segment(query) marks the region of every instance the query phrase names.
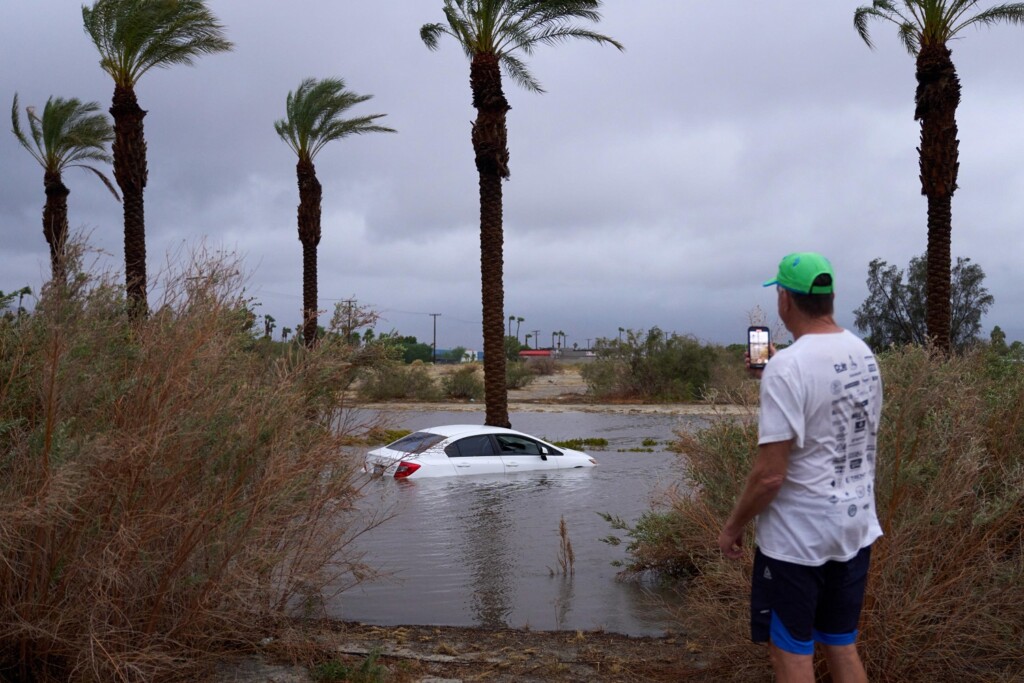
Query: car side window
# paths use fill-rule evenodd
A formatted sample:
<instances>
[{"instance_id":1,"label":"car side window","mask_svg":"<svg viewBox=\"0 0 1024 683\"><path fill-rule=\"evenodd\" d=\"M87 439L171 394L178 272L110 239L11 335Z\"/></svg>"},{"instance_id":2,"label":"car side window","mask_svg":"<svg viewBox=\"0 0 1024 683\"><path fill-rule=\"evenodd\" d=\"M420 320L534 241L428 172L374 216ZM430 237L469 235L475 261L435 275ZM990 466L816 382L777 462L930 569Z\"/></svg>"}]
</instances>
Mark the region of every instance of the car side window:
<instances>
[{"instance_id":1,"label":"car side window","mask_svg":"<svg viewBox=\"0 0 1024 683\"><path fill-rule=\"evenodd\" d=\"M489 435L484 434L482 435L471 436L451 443L445 449L446 454L450 457L475 457L480 456L495 455L495 451Z\"/></svg>"},{"instance_id":2,"label":"car side window","mask_svg":"<svg viewBox=\"0 0 1024 683\"><path fill-rule=\"evenodd\" d=\"M388 449L408 453L419 453L424 451L436 444L444 440L445 436L424 431L420 431L405 436L392 443L387 445Z\"/></svg>"},{"instance_id":3,"label":"car side window","mask_svg":"<svg viewBox=\"0 0 1024 683\"><path fill-rule=\"evenodd\" d=\"M536 455L547 454L548 449L544 448L539 443L529 439L517 436L509 435L496 435L497 440L502 454L517 455Z\"/></svg>"}]
</instances>

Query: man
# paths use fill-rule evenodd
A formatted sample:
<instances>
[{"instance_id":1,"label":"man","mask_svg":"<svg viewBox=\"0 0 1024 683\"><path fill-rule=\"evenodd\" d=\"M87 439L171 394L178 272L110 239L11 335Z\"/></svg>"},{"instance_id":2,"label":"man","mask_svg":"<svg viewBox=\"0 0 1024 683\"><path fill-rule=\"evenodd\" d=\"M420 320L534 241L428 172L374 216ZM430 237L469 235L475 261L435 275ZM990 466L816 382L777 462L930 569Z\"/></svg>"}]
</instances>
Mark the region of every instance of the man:
<instances>
[{"instance_id":1,"label":"man","mask_svg":"<svg viewBox=\"0 0 1024 683\"><path fill-rule=\"evenodd\" d=\"M764 284L778 286L778 315L796 341L769 359L761 378L758 452L744 488L718 539L724 556L740 560L745 525L756 517L756 540L751 599L751 629L753 641L768 643L776 679L783 683L814 682L813 657L815 642L822 644L833 680L839 683L867 681L855 644L872 543L883 534L876 516L874 493L876 443L882 403L882 387L878 365L869 347L853 334L836 325L833 318L834 276L830 262L818 253L792 253L782 260L775 278Z\"/></svg>"}]
</instances>

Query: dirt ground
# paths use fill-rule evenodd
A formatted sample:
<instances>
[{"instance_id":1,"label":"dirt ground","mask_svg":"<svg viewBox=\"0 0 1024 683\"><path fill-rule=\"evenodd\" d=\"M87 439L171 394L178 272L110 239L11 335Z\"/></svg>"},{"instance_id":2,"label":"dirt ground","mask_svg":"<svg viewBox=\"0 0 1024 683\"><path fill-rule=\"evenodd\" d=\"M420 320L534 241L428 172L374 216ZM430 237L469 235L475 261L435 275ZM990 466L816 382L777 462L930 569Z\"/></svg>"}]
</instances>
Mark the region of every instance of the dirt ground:
<instances>
[{"instance_id":1,"label":"dirt ground","mask_svg":"<svg viewBox=\"0 0 1024 683\"><path fill-rule=\"evenodd\" d=\"M338 622L304 626L266 644L265 655L224 664L215 683L309 683L316 681L317 663L334 662L356 671L369 660L380 678L354 678L350 680L383 681L394 683L441 683L485 681L492 683L527 683L550 681L573 683L633 683L689 680L710 682L717 677L702 659L700 647L682 635L669 633L662 637L633 637L598 631L571 631L549 632L512 629L487 629L423 626L384 627ZM296 663L282 663L289 659L300 660Z\"/></svg>"},{"instance_id":2,"label":"dirt ground","mask_svg":"<svg viewBox=\"0 0 1024 683\"><path fill-rule=\"evenodd\" d=\"M567 631L549 632L520 629L484 629L441 626L407 626L385 627L345 622L324 622L317 624L304 623L265 642L263 654L223 664L214 683L309 683L315 680L316 663L334 661L356 671L373 652L378 654L373 663L387 671L382 678L352 678L369 681L383 680L392 683L446 683L482 681L493 683L528 683L544 681L630 683L690 680L715 681L715 672L702 657L700 645L680 633L668 633L661 637L632 637L600 631ZM586 386L577 367L569 365L558 374L542 376L523 389L509 391L510 412L561 412L565 411L723 415L740 413L742 408L696 404L595 404L586 400ZM443 403L374 404L374 408L483 412L483 402L447 402ZM452 370L450 365L431 368L437 375Z\"/></svg>"},{"instance_id":3,"label":"dirt ground","mask_svg":"<svg viewBox=\"0 0 1024 683\"><path fill-rule=\"evenodd\" d=\"M615 403L595 403L586 396L587 386L580 373L580 364L566 364L559 367L560 372L550 375L542 375L522 389L509 389L508 394L510 413L523 412L556 412L649 413L688 415L737 415L747 412L742 407L723 404L713 405L702 403L672 403L650 404L625 402ZM365 406L370 408L396 410L485 412L483 401L446 401L433 403L422 402L380 403ZM428 371L436 377L452 372L458 366L448 365L428 366Z\"/></svg>"}]
</instances>

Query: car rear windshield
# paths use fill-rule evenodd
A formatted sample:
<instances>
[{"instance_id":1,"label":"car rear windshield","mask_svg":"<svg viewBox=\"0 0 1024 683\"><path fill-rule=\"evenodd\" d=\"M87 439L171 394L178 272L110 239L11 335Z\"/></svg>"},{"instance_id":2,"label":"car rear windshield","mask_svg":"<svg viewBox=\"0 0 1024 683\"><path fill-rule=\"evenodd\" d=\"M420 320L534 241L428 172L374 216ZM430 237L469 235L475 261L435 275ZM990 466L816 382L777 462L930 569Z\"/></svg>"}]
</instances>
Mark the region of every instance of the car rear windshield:
<instances>
[{"instance_id":1,"label":"car rear windshield","mask_svg":"<svg viewBox=\"0 0 1024 683\"><path fill-rule=\"evenodd\" d=\"M414 453L421 452L440 442L446 438L444 436L424 431L420 431L408 435L388 445L387 448L407 453Z\"/></svg>"}]
</instances>

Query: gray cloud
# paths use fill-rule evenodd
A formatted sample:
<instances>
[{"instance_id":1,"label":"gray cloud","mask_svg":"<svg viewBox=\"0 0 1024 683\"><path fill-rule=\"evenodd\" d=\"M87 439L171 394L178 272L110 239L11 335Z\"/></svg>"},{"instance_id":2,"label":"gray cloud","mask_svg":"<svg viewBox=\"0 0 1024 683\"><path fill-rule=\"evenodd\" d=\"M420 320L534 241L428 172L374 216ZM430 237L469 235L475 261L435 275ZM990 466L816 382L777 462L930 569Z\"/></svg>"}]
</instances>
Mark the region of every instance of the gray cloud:
<instances>
[{"instance_id":1,"label":"gray cloud","mask_svg":"<svg viewBox=\"0 0 1024 683\"><path fill-rule=\"evenodd\" d=\"M665 3L607 3L599 30L624 42L627 52L581 43L538 50L528 61L547 94L530 94L507 82L512 179L505 185L506 311L526 318L521 331L564 329L571 342L616 335L619 327L668 329L726 343L741 338L751 308L773 309L774 294L759 287L786 251L815 248L831 256L839 273L839 319L847 326L864 295L867 264L874 256L902 265L925 248L925 203L918 186L913 63L888 25L873 25L874 52L865 46L851 26L855 3ZM383 3L216 1L212 3L237 51L143 76L137 93L146 116L150 177L146 198L150 271L198 241L242 253L251 272L250 290L282 327L299 319L302 256L295 231L295 159L271 127L283 115L285 95L305 77L342 76L351 90L375 96L359 112L383 114L398 134L345 139L326 148L316 162L324 190L324 237L320 249L320 306L329 312L338 300L354 298L382 309L388 327L429 339L438 312L438 345L480 348L478 208L469 132L472 119L466 60L451 40L433 54L418 39L421 24L441 20L440 3L406 0ZM986 321L1024 338L1017 241L1024 208L1024 133L1016 122L1024 108L1023 43L1017 26L970 31L952 47L964 90L960 110L961 188L954 200L954 255L969 256L984 268L996 303ZM78 2L35 0L0 5L0 94L40 106L51 93L108 103L113 90L82 27ZM10 136L0 136L0 290L40 284L49 266L39 223L43 200L41 172ZM120 208L91 176L70 173L70 217L118 269L122 257Z\"/></svg>"}]
</instances>

